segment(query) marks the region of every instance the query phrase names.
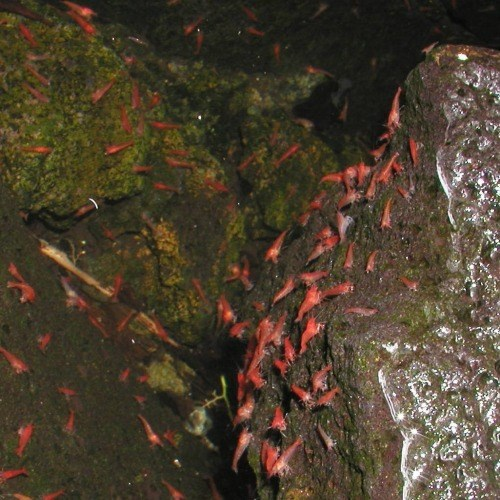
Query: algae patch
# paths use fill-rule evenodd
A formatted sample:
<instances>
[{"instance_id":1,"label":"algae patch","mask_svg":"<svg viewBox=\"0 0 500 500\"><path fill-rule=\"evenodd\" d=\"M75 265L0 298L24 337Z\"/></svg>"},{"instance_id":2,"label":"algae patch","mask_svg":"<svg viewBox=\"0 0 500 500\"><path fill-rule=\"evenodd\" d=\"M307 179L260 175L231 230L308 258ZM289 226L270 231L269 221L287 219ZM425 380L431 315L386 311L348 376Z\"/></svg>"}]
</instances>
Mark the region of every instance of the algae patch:
<instances>
[{"instance_id":1,"label":"algae patch","mask_svg":"<svg viewBox=\"0 0 500 500\"><path fill-rule=\"evenodd\" d=\"M186 396L190 393L189 381L193 380L195 376L195 372L185 363L172 357L169 354L165 353L162 359L158 361L153 361L147 368L147 372L149 376L148 383L151 388L155 390L167 392L179 396Z\"/></svg>"}]
</instances>

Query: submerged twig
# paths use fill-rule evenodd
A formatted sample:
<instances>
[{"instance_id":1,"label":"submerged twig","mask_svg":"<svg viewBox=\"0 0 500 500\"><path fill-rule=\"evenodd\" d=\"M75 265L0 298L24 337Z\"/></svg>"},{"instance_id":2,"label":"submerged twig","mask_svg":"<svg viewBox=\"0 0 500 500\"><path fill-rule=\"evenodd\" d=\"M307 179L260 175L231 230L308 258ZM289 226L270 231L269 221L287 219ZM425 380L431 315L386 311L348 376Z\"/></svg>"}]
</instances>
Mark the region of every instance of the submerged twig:
<instances>
[{"instance_id":1,"label":"submerged twig","mask_svg":"<svg viewBox=\"0 0 500 500\"><path fill-rule=\"evenodd\" d=\"M45 241L40 239L40 249L42 253L52 259L59 265L76 276L82 281L88 285L94 288L107 297L111 298L113 295L113 288L102 286L97 280L87 273L76 266L68 257L64 252Z\"/></svg>"},{"instance_id":2,"label":"submerged twig","mask_svg":"<svg viewBox=\"0 0 500 500\"><path fill-rule=\"evenodd\" d=\"M77 267L63 251L51 245L44 240L40 239L40 249L43 254L74 275L86 284L96 289L103 295L109 298L112 298L114 294L114 289L111 287L105 287L97 280L89 274ZM143 312L137 311L136 319L152 333L158 335L159 333L157 323ZM168 343L175 347L179 347L179 344L172 339L168 338Z\"/></svg>"}]
</instances>

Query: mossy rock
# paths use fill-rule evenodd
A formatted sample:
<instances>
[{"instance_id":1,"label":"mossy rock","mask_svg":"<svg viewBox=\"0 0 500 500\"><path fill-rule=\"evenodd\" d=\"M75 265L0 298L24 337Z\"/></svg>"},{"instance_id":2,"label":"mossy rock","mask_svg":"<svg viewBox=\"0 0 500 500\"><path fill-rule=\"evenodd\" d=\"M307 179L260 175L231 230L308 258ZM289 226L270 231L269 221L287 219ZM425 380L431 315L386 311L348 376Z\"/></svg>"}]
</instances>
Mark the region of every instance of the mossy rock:
<instances>
[{"instance_id":1,"label":"mossy rock","mask_svg":"<svg viewBox=\"0 0 500 500\"><path fill-rule=\"evenodd\" d=\"M135 124L143 111L131 107L131 94L134 83L120 57L104 45L100 37L86 37L76 25L55 20L48 10L42 13L55 24L48 26L25 20L38 45L32 49L18 31L19 18L5 14L0 49L3 55L3 91L0 95L0 102L3 112L0 118L0 126L4 139L0 160L3 166L1 173L3 179L19 198L21 210L37 215L49 224L59 228L68 227L71 223L69 216L88 203L90 198L98 200L116 200L129 197L141 190L144 181L132 172L132 165L142 163L151 139L147 128L143 135L129 134L122 128L120 121L121 108L125 107L131 122ZM106 148L111 145L124 143L134 141L131 146L116 154L106 154ZM107 93L97 102L93 103L93 94L110 82L115 82ZM41 146L51 149L48 154L32 152L31 148ZM47 86L36 74L41 75L48 80ZM36 11L34 2L31 6Z\"/></svg>"}]
</instances>

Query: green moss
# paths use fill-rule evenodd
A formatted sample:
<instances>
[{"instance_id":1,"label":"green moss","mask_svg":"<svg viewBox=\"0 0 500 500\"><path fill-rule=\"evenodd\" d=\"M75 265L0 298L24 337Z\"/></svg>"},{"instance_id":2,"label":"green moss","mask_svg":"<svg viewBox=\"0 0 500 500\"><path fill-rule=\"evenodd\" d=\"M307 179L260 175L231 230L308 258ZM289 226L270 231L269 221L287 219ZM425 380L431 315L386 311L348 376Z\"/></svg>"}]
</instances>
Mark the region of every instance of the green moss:
<instances>
[{"instance_id":1,"label":"green moss","mask_svg":"<svg viewBox=\"0 0 500 500\"><path fill-rule=\"evenodd\" d=\"M120 106L129 104L132 84L119 57L112 51L103 46L98 38L87 39L83 37L80 29L72 24L61 25L59 18L56 26L40 28L35 24L30 26L42 50L47 50L48 58L30 64L50 81L50 87L45 87L21 65L28 51L26 42L17 34L17 21L10 18L11 23L3 27L0 48L4 58L4 85L8 91L0 94L0 104L3 110L0 121L5 140L0 159L3 165L1 173L4 180L18 196L25 211L37 213L51 224L66 227L70 222L67 217L87 202L89 198L115 200L130 196L142 188L142 179L131 172L131 166L142 161L150 138L148 132L141 137L133 136L134 146L114 155L105 155L106 146L133 140L122 129L120 123ZM98 103L92 104L92 93L113 79L116 83ZM49 99L49 103L39 102L23 87L26 83L40 91ZM52 152L47 155L25 152L22 147L45 146L52 148ZM129 109L131 120L138 119L138 114Z\"/></svg>"},{"instance_id":2,"label":"green moss","mask_svg":"<svg viewBox=\"0 0 500 500\"><path fill-rule=\"evenodd\" d=\"M214 189L206 185L205 181L207 179L219 182L227 187L228 179L220 162L212 155L202 148L193 148L190 153L193 163L198 166L186 176L184 182L186 190L192 197L199 199L210 199L222 195Z\"/></svg>"},{"instance_id":3,"label":"green moss","mask_svg":"<svg viewBox=\"0 0 500 500\"><path fill-rule=\"evenodd\" d=\"M263 224L277 230L283 230L299 215L308 209L308 204L321 190L318 183L323 173L334 171L338 168L334 159L332 162L332 152L322 143L311 136L302 129L291 124L285 125L280 132L280 142L273 148L263 141L273 132L273 121L262 117L251 121L245 131L250 151L256 152L257 158L242 175L252 187L250 202L246 207L247 216L253 229ZM301 144L298 152L277 166L277 162L292 144Z\"/></svg>"}]
</instances>

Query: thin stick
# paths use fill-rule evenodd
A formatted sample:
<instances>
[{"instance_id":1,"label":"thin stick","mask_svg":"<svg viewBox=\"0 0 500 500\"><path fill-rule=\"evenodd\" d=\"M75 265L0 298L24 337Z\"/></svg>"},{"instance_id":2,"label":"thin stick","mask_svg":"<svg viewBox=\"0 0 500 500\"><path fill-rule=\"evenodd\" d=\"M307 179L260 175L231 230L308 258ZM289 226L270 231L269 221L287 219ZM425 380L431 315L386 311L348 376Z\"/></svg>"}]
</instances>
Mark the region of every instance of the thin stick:
<instances>
[{"instance_id":1,"label":"thin stick","mask_svg":"<svg viewBox=\"0 0 500 500\"><path fill-rule=\"evenodd\" d=\"M105 287L89 274L75 266L65 253L59 249L51 245L44 240L40 239L40 249L42 253L54 261L59 265L76 276L83 282L99 291L100 293L109 298L113 297L114 291L112 287ZM153 320L143 312L136 311L138 312L136 319L152 333L154 334L158 334L157 326ZM179 344L172 339L171 340L170 344L175 347L179 347Z\"/></svg>"},{"instance_id":2,"label":"thin stick","mask_svg":"<svg viewBox=\"0 0 500 500\"><path fill-rule=\"evenodd\" d=\"M40 239L40 249L42 253L52 259L59 265L76 276L85 283L94 288L107 297L111 298L113 295L113 288L103 286L94 278L87 273L75 266L64 252L46 242L46 241Z\"/></svg>"}]
</instances>

